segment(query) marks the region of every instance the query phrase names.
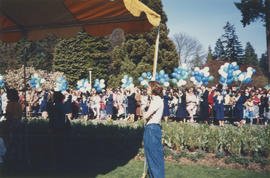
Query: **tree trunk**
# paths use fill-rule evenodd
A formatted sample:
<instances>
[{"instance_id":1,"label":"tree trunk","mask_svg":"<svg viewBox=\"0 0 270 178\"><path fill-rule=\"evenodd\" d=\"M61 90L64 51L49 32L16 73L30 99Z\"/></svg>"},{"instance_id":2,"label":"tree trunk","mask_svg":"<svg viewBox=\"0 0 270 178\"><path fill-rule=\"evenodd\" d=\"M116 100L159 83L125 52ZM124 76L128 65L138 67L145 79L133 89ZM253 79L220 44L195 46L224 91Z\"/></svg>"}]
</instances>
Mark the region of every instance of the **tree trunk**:
<instances>
[{"instance_id":1,"label":"tree trunk","mask_svg":"<svg viewBox=\"0 0 270 178\"><path fill-rule=\"evenodd\" d=\"M267 48L267 52L268 68L268 79L270 82L270 10L269 12L270 6L270 0L265 0L265 10L266 14L265 19L266 17L265 21L266 25L266 34Z\"/></svg>"}]
</instances>

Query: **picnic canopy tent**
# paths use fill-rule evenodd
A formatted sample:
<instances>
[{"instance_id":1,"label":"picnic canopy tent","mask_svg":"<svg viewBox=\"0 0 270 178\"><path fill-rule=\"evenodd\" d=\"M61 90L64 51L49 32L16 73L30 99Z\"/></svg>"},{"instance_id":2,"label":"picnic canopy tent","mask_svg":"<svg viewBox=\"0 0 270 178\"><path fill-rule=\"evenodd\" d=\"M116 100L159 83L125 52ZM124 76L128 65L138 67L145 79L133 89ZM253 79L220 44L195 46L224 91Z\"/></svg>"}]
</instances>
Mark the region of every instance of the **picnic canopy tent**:
<instances>
[{"instance_id":1,"label":"picnic canopy tent","mask_svg":"<svg viewBox=\"0 0 270 178\"><path fill-rule=\"evenodd\" d=\"M114 29L121 28L126 33L141 33L149 31L154 26L159 26L160 22L160 16L141 2L138 0L0 0L0 40L4 42L15 42L21 40L19 39L38 40L43 39L48 34L53 34L58 37L65 38L76 36L78 32L85 30L89 35L96 36L103 36L111 34ZM26 60L24 56L24 66L26 66ZM24 85L26 86L25 74L24 76Z\"/></svg>"}]
</instances>

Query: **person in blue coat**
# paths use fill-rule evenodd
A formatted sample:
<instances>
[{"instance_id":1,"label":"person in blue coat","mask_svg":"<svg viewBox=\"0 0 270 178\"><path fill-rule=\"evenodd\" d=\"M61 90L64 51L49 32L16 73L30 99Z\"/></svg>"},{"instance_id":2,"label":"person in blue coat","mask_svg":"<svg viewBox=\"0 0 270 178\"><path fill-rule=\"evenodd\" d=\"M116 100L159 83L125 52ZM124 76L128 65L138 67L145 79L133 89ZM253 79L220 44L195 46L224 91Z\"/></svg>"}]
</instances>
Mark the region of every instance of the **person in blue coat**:
<instances>
[{"instance_id":1,"label":"person in blue coat","mask_svg":"<svg viewBox=\"0 0 270 178\"><path fill-rule=\"evenodd\" d=\"M111 120L112 119L113 111L114 102L113 99L113 93L110 89L108 92L108 97L106 99L106 106L107 120Z\"/></svg>"},{"instance_id":2,"label":"person in blue coat","mask_svg":"<svg viewBox=\"0 0 270 178\"><path fill-rule=\"evenodd\" d=\"M209 123L209 107L208 98L209 92L204 84L203 86L202 84L201 88L202 92L200 96L200 108L199 117L199 121L204 122L207 124Z\"/></svg>"},{"instance_id":3,"label":"person in blue coat","mask_svg":"<svg viewBox=\"0 0 270 178\"><path fill-rule=\"evenodd\" d=\"M164 93L163 100L164 106L163 113L163 117L166 122L167 122L169 114L169 98L168 91L164 90L163 91L163 95Z\"/></svg>"},{"instance_id":4,"label":"person in blue coat","mask_svg":"<svg viewBox=\"0 0 270 178\"><path fill-rule=\"evenodd\" d=\"M135 91L128 91L128 95L127 97L128 103L128 107L127 107L129 118L131 122L134 122L134 118L136 113L136 105L137 107L135 96Z\"/></svg>"},{"instance_id":5,"label":"person in blue coat","mask_svg":"<svg viewBox=\"0 0 270 178\"><path fill-rule=\"evenodd\" d=\"M182 121L186 122L187 115L186 106L186 96L185 92L184 92L180 90L178 96L178 101L176 115L176 120L179 121L184 120Z\"/></svg>"},{"instance_id":6,"label":"person in blue coat","mask_svg":"<svg viewBox=\"0 0 270 178\"><path fill-rule=\"evenodd\" d=\"M224 99L223 95L222 95L220 90L216 90L213 98L214 102L214 108L216 116L216 118L219 122L219 126L223 127L224 125Z\"/></svg>"},{"instance_id":7,"label":"person in blue coat","mask_svg":"<svg viewBox=\"0 0 270 178\"><path fill-rule=\"evenodd\" d=\"M82 114L84 119L87 120L88 119L89 111L88 104L88 100L86 94L82 94L82 99L80 104L81 110L81 114Z\"/></svg>"},{"instance_id":8,"label":"person in blue coat","mask_svg":"<svg viewBox=\"0 0 270 178\"><path fill-rule=\"evenodd\" d=\"M236 101L234 112L235 118L237 119L238 123L238 127L242 127L244 123L244 103L246 102L247 98L243 93L243 91L239 91L236 96L235 102Z\"/></svg>"}]
</instances>

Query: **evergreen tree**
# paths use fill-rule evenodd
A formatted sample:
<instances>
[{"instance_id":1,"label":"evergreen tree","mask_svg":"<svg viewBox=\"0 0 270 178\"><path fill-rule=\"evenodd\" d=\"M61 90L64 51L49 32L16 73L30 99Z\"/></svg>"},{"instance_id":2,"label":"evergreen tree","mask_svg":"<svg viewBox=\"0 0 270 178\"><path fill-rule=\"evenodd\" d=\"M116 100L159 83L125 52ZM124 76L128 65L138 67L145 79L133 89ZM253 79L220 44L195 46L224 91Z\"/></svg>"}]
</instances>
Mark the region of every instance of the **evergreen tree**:
<instances>
[{"instance_id":1,"label":"evergreen tree","mask_svg":"<svg viewBox=\"0 0 270 178\"><path fill-rule=\"evenodd\" d=\"M225 59L231 61L237 61L238 63L242 63L242 59L243 51L241 43L238 41L238 37L236 34L235 30L234 25L231 25L228 21L225 26L223 28L225 32L226 33L222 35L222 42L224 46L225 52L224 60Z\"/></svg>"},{"instance_id":2,"label":"evergreen tree","mask_svg":"<svg viewBox=\"0 0 270 178\"><path fill-rule=\"evenodd\" d=\"M242 19L241 21L244 27L249 24L258 20L259 20L263 23L266 28L266 34L267 50L268 66L268 71L270 71L270 0L241 0L241 2L235 2L235 6L240 10L242 15Z\"/></svg>"},{"instance_id":3,"label":"evergreen tree","mask_svg":"<svg viewBox=\"0 0 270 178\"><path fill-rule=\"evenodd\" d=\"M259 65L262 70L262 71L266 76L269 75L268 64L267 54L265 53L266 54L262 54L259 62Z\"/></svg>"},{"instance_id":4,"label":"evergreen tree","mask_svg":"<svg viewBox=\"0 0 270 178\"><path fill-rule=\"evenodd\" d=\"M251 42L247 42L245 50L245 53L243 57L243 63L247 64L251 64L256 66L258 65L258 61L257 54L256 54L254 49L250 43Z\"/></svg>"},{"instance_id":5,"label":"evergreen tree","mask_svg":"<svg viewBox=\"0 0 270 178\"><path fill-rule=\"evenodd\" d=\"M110 57L108 51L110 44L108 41L103 38L99 37L92 37L85 33L79 33L76 37L68 39L64 39L60 41L57 45L55 49L53 68L54 71L58 71L64 73L68 81L71 86L75 87L78 80L84 78L88 78L88 67L93 69L92 75L93 79L98 78L102 78L106 80L108 79L108 68L110 61Z\"/></svg>"},{"instance_id":6,"label":"evergreen tree","mask_svg":"<svg viewBox=\"0 0 270 178\"><path fill-rule=\"evenodd\" d=\"M214 49L214 57L213 55L214 59L219 59L219 58L223 59L225 56L225 50L222 42L220 38L216 41L216 42L215 46L216 45Z\"/></svg>"}]
</instances>

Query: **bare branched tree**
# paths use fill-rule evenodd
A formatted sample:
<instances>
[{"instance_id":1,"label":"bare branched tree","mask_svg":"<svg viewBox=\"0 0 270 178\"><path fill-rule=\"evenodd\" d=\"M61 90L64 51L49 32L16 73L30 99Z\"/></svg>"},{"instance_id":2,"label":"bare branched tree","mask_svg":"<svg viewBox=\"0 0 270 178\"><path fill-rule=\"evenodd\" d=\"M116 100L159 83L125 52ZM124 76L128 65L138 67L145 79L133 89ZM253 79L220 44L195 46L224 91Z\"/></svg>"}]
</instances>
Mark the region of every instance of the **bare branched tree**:
<instances>
[{"instance_id":1,"label":"bare branched tree","mask_svg":"<svg viewBox=\"0 0 270 178\"><path fill-rule=\"evenodd\" d=\"M179 65L182 63L186 63L190 65L190 66L194 66L193 62L196 61L197 65L200 60L202 64L203 63L205 59L204 58L206 57L206 53L203 48L203 47L199 41L192 37L184 33L178 33L173 36L173 40L176 46L177 51L179 56Z\"/></svg>"}]
</instances>

